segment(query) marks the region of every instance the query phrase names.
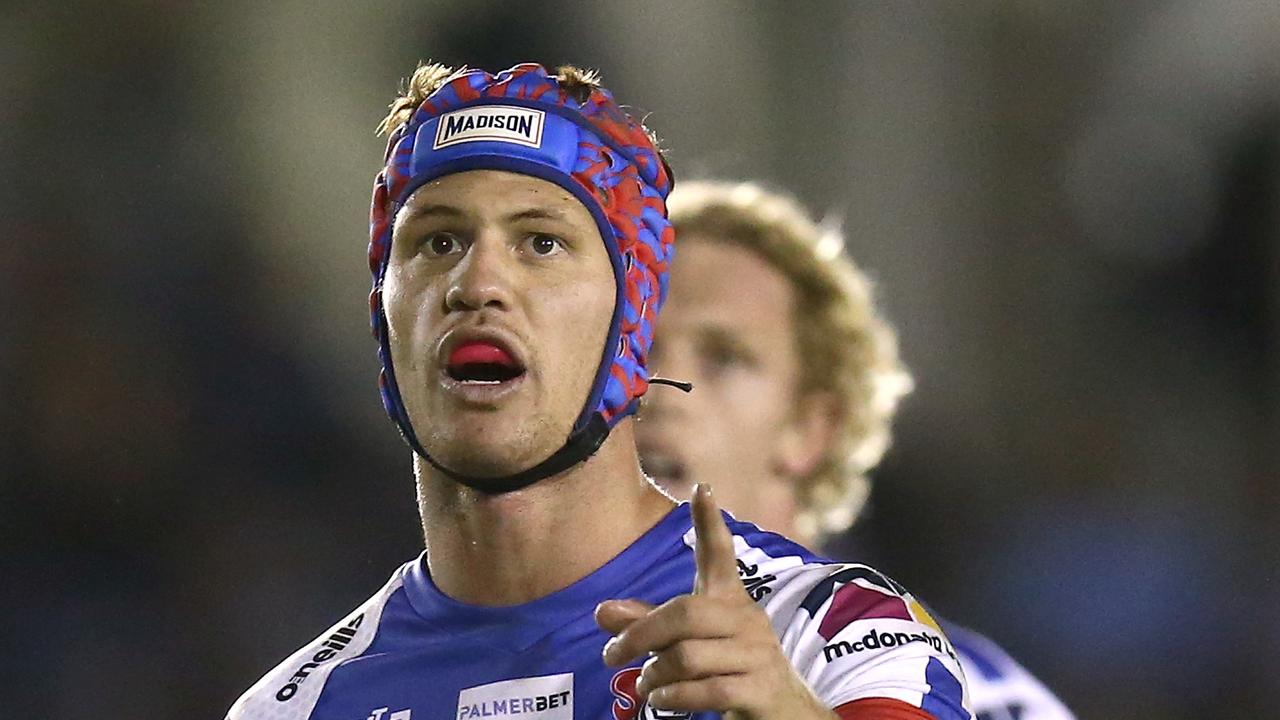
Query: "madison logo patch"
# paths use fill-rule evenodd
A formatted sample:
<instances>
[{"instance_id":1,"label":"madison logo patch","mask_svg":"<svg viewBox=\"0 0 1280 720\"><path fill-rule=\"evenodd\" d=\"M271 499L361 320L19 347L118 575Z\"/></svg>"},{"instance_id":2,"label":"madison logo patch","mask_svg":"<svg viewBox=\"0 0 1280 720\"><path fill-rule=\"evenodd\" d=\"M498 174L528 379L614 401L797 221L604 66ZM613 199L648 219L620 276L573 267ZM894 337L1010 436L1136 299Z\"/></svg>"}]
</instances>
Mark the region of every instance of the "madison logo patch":
<instances>
[{"instance_id":1,"label":"madison logo patch","mask_svg":"<svg viewBox=\"0 0 1280 720\"><path fill-rule=\"evenodd\" d=\"M573 673L507 680L465 689L459 693L456 720L475 720L481 718L496 720L515 718L523 720L573 720Z\"/></svg>"},{"instance_id":2,"label":"madison logo patch","mask_svg":"<svg viewBox=\"0 0 1280 720\"><path fill-rule=\"evenodd\" d=\"M449 112L440 116L432 149L439 149L466 142L485 141L509 142L534 148L541 147L545 112L540 110L513 106L488 105Z\"/></svg>"}]
</instances>

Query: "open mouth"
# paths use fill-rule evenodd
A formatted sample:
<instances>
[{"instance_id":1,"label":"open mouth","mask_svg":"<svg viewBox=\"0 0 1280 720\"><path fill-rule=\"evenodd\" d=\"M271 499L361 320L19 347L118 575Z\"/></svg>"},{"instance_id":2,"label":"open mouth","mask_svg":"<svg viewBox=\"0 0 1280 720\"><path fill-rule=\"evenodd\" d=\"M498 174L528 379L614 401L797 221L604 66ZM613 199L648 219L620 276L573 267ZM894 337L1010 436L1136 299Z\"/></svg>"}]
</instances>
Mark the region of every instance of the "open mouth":
<instances>
[{"instance_id":1,"label":"open mouth","mask_svg":"<svg viewBox=\"0 0 1280 720\"><path fill-rule=\"evenodd\" d=\"M488 385L496 385L513 380L524 374L525 368L504 349L493 343L484 341L472 341L461 344L450 353L445 370L446 374L455 381L469 384Z\"/></svg>"}]
</instances>

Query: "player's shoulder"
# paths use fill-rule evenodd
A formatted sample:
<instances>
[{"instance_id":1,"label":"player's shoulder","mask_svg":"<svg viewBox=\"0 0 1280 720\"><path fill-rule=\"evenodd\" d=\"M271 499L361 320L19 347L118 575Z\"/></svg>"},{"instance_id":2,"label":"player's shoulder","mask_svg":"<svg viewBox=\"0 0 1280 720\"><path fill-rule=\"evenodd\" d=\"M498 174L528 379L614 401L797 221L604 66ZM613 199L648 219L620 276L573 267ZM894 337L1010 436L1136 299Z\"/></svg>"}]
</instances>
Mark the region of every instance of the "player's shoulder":
<instances>
[{"instance_id":1,"label":"player's shoulder","mask_svg":"<svg viewBox=\"0 0 1280 720\"><path fill-rule=\"evenodd\" d=\"M340 665L365 653L374 640L384 608L390 598L403 584L405 571L412 565L412 561L397 569L386 584L376 593L346 616L284 660L241 695L227 713L226 720L306 720L310 715L330 674Z\"/></svg>"},{"instance_id":2,"label":"player's shoulder","mask_svg":"<svg viewBox=\"0 0 1280 720\"><path fill-rule=\"evenodd\" d=\"M966 675L975 712L980 716L1001 717L1011 716L1029 720L1074 720L1072 713L1042 682L991 639L973 630L944 620L942 626L953 644Z\"/></svg>"},{"instance_id":3,"label":"player's shoulder","mask_svg":"<svg viewBox=\"0 0 1280 720\"><path fill-rule=\"evenodd\" d=\"M727 521L734 538L739 576L748 592L770 615L800 611L821 621L833 613L848 620L884 617L913 621L936 627L936 623L906 588L875 568L857 562L839 562L818 554L782 535L764 530L751 523L736 520L729 516ZM691 529L685 536L685 543L692 547L696 538Z\"/></svg>"},{"instance_id":4,"label":"player's shoulder","mask_svg":"<svg viewBox=\"0 0 1280 720\"><path fill-rule=\"evenodd\" d=\"M782 648L795 669L829 708L867 698L890 698L905 702L943 720L968 720L969 715L963 675L956 654L944 632L920 602L899 583L866 564L832 561L781 535L728 518L737 557L739 576L748 592L769 617ZM683 538L690 547L697 541L692 532Z\"/></svg>"}]
</instances>

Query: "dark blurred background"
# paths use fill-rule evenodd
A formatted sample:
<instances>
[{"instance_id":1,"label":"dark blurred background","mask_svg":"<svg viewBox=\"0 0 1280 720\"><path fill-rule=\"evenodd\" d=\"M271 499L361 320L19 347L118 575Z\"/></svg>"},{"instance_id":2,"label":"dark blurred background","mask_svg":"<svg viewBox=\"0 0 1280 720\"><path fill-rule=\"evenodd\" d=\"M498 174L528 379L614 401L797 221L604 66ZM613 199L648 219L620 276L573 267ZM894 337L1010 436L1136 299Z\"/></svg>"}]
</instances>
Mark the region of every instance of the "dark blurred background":
<instances>
[{"instance_id":1,"label":"dark blurred background","mask_svg":"<svg viewBox=\"0 0 1280 720\"><path fill-rule=\"evenodd\" d=\"M590 65L663 136L677 175L758 179L796 192L807 204L843 221L852 255L872 272L916 378L864 522L834 549L879 563L948 616L996 637L1086 718L1250 718L1274 715L1280 654L1280 68L1280 6L1273 2L738 2L175 2L122 1L0 5L0 605L7 630L0 666L6 718L216 718L261 674L374 591L421 547L408 453L380 411L367 320L367 196L383 150L373 131L401 79L421 57L497 70L521 60Z\"/></svg>"}]
</instances>

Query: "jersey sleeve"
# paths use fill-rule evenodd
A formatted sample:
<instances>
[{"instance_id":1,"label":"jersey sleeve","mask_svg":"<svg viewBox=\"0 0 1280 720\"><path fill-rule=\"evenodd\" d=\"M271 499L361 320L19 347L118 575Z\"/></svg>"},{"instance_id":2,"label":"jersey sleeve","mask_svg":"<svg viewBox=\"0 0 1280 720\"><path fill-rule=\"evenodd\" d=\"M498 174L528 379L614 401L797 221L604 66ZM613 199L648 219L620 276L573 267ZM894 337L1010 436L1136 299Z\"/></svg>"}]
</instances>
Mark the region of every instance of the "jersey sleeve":
<instances>
[{"instance_id":1,"label":"jersey sleeve","mask_svg":"<svg viewBox=\"0 0 1280 720\"><path fill-rule=\"evenodd\" d=\"M965 681L955 650L934 619L903 587L877 571L861 564L803 564L775 572L774 591L760 599L794 668L826 706L835 709L867 698L897 700L940 720L967 720L971 719Z\"/></svg>"},{"instance_id":2,"label":"jersey sleeve","mask_svg":"<svg viewBox=\"0 0 1280 720\"><path fill-rule=\"evenodd\" d=\"M288 657L251 687L235 702L225 716L225 720L307 720L311 715L329 675L341 664L362 655L373 642L386 601L403 583L403 566L380 591L314 640Z\"/></svg>"}]
</instances>

